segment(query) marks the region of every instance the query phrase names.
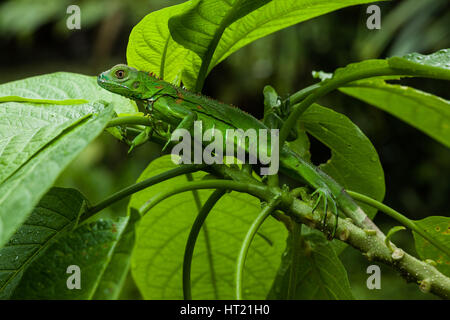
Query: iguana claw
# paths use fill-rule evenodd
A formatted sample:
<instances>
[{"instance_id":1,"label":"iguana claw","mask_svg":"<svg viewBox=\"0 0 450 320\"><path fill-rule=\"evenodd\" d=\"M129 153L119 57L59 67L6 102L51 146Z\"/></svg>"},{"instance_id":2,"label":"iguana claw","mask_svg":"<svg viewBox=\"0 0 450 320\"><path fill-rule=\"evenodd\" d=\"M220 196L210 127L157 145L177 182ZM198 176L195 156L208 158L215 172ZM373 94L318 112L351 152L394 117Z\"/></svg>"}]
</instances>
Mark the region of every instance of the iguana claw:
<instances>
[{"instance_id":1,"label":"iguana claw","mask_svg":"<svg viewBox=\"0 0 450 320\"><path fill-rule=\"evenodd\" d=\"M333 233L328 235L329 240L330 239L334 238L335 235L337 230L338 224L338 211L336 203L331 193L326 189L322 188L318 188L313 192L311 196L318 194L318 196L313 208L312 212L313 212L317 209L322 199L323 201L324 216L322 224L325 229L327 215L328 203L329 202L331 203L332 211L332 212L336 217L336 222L334 228Z\"/></svg>"}]
</instances>

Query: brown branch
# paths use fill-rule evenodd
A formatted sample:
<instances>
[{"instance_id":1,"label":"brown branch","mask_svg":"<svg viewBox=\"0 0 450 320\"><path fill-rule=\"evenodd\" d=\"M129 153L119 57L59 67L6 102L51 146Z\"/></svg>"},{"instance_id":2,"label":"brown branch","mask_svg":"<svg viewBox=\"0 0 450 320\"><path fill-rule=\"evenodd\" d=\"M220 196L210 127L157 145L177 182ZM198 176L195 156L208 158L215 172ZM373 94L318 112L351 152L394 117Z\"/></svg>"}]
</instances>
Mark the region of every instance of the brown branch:
<instances>
[{"instance_id":1,"label":"brown branch","mask_svg":"<svg viewBox=\"0 0 450 320\"><path fill-rule=\"evenodd\" d=\"M431 292L444 299L450 299L450 279L439 271L433 266L406 253L401 249L391 244L392 249L387 247L384 240L385 238L384 234L361 229L346 219L339 219L339 225L337 230L336 237L360 251L371 261L380 261L394 268L409 282L414 282L419 284L421 290L425 292ZM297 199L295 199L286 212L294 219L316 229L322 230L322 218L320 213L312 213L312 208L304 202ZM336 219L334 215L328 214L327 218L326 231L332 233Z\"/></svg>"}]
</instances>

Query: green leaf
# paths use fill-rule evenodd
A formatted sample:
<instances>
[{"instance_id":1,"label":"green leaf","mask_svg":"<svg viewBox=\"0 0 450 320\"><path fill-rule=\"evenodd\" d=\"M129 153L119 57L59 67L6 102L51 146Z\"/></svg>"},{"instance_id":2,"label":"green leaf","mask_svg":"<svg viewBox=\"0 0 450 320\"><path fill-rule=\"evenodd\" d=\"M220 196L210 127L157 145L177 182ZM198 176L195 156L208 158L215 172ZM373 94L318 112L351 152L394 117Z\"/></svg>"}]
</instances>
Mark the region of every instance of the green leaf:
<instances>
[{"instance_id":1,"label":"green leaf","mask_svg":"<svg viewBox=\"0 0 450 320\"><path fill-rule=\"evenodd\" d=\"M366 80L352 83L349 86L340 88L342 92L383 110L393 115L420 130L448 147L450 146L450 102L446 100L425 92L404 86L389 84L382 80Z\"/></svg>"},{"instance_id":2,"label":"green leaf","mask_svg":"<svg viewBox=\"0 0 450 320\"><path fill-rule=\"evenodd\" d=\"M198 212L192 192L186 192L172 197L159 204L143 217L137 230L136 246L132 258L132 274L144 298L149 299L182 299L182 266L184 250L190 229ZM201 230L194 253L192 267L192 295L194 299L235 299L235 266L241 244L249 227L261 209L259 201L248 195L233 192L222 197L210 213L206 221L206 229ZM284 247L286 232L283 225L269 217L265 222L253 242L246 263L244 277L244 299L262 299L266 296L277 270ZM130 207L138 208L155 194L169 190L179 183L188 181L186 177L180 176L146 189L134 195L130 202ZM175 166L168 155L152 162L142 174L139 181L167 170ZM203 204L212 191L200 190L199 195ZM193 179L200 179L206 175L203 173L195 173Z\"/></svg>"},{"instance_id":3,"label":"green leaf","mask_svg":"<svg viewBox=\"0 0 450 320\"><path fill-rule=\"evenodd\" d=\"M42 199L25 222L21 226L4 247L0 249L0 299L8 299L12 294L29 266L39 257L58 239L63 235L69 232L74 226L77 218L84 208L85 200L83 196L77 191L72 189L52 188Z\"/></svg>"},{"instance_id":4,"label":"green leaf","mask_svg":"<svg viewBox=\"0 0 450 320\"><path fill-rule=\"evenodd\" d=\"M52 188L41 200L28 219L13 236L5 247L0 250L0 299L16 298L33 299L114 299L118 297L129 268L131 253L134 243L134 236L135 224L140 217L138 213L132 213L130 217L119 218L115 221L108 219L97 222L72 230L80 214L84 211L86 199L75 189ZM81 269L82 290L69 290L66 285L66 280L70 275L65 272L68 265L78 265Z\"/></svg>"},{"instance_id":5,"label":"green leaf","mask_svg":"<svg viewBox=\"0 0 450 320\"><path fill-rule=\"evenodd\" d=\"M424 55L416 53L412 53L401 57L392 57L387 60L391 68L398 70L402 72L410 73L417 75L446 80L450 80L450 49L443 49L429 55Z\"/></svg>"},{"instance_id":6,"label":"green leaf","mask_svg":"<svg viewBox=\"0 0 450 320\"><path fill-rule=\"evenodd\" d=\"M105 300L107 299L112 300L118 298L129 270L131 263L131 254L134 247L135 239L135 234L136 224L140 218L139 211L131 209L130 216L125 229L120 239L115 248L108 266L104 272L94 295L92 299L99 300Z\"/></svg>"},{"instance_id":7,"label":"green leaf","mask_svg":"<svg viewBox=\"0 0 450 320\"><path fill-rule=\"evenodd\" d=\"M372 2L371 0L318 0L314 1L300 0L274 0L229 24L228 19L235 19L240 16L234 12L248 13L249 9L240 7L249 3L254 8L267 1L242 1L234 0L227 6L223 0L205 1L195 0L154 12L145 17L132 31L127 50L127 60L129 64L140 70L155 72L167 81L179 84L181 79L186 87L193 89L201 67L201 58L197 55L186 49L173 40L166 24L171 17L176 20L172 32L176 31L176 37L183 36L177 40L185 39L183 43L200 52L201 48L197 44L208 47L214 53L208 67L208 72L215 66L233 53L248 44L267 35L295 24L348 6ZM186 26L195 27L202 33L194 34L179 23L187 23ZM222 34L216 24L227 26ZM179 17L173 17L180 14L184 14ZM191 36L185 38L185 33ZM229 17L224 13L231 13Z\"/></svg>"},{"instance_id":8,"label":"green leaf","mask_svg":"<svg viewBox=\"0 0 450 320\"><path fill-rule=\"evenodd\" d=\"M422 55L417 53L413 53L400 57L393 57L386 59L371 59L349 64L347 66L336 69L331 79L328 79L330 75L323 72L315 72L314 76L321 76L325 79L324 82L346 78L362 74L363 76L369 69L370 71L392 69L392 75L381 76L373 78L389 80L398 79L402 77L423 77L450 80L450 49L444 49L429 55Z\"/></svg>"},{"instance_id":9,"label":"green leaf","mask_svg":"<svg viewBox=\"0 0 450 320\"><path fill-rule=\"evenodd\" d=\"M190 2L186 2L181 4L162 9L149 14L134 27L130 35L127 50L127 60L129 65L143 71L150 71L167 81L179 85L181 80L181 74L184 67L185 60L190 53L189 51L174 41L171 36L168 27L168 22L169 18L182 12L190 6Z\"/></svg>"},{"instance_id":10,"label":"green leaf","mask_svg":"<svg viewBox=\"0 0 450 320\"><path fill-rule=\"evenodd\" d=\"M79 122L100 110L101 106L88 104L72 106L38 105L11 102L11 103L0 103L0 114L2 114L0 121L0 183L4 181L23 165L35 154L42 148L64 132L70 128L76 126Z\"/></svg>"},{"instance_id":11,"label":"green leaf","mask_svg":"<svg viewBox=\"0 0 450 320\"><path fill-rule=\"evenodd\" d=\"M125 227L128 218L122 217L116 220L108 219L103 219L87 224L83 224L71 232L66 234L48 248L46 252L34 261L25 273L11 298L16 299L91 299L94 295L111 258L118 241ZM77 265L80 269L81 289L69 289L67 285L71 273L67 273L68 266Z\"/></svg>"},{"instance_id":12,"label":"green leaf","mask_svg":"<svg viewBox=\"0 0 450 320\"><path fill-rule=\"evenodd\" d=\"M385 188L384 173L377 153L370 141L358 127L348 118L344 115L314 103L301 117L300 122L304 127L306 131L330 149L332 154L331 159L324 164L320 165L321 169L332 177L346 189L358 192L367 195L381 202L385 193ZM372 219L377 211L369 206L362 206L363 209Z\"/></svg>"},{"instance_id":13,"label":"green leaf","mask_svg":"<svg viewBox=\"0 0 450 320\"><path fill-rule=\"evenodd\" d=\"M398 80L404 77L423 77L450 80L450 49L444 49L427 56L414 53L401 57L393 57L385 60L381 59L371 59L349 64L347 66L336 69L332 75L321 71L313 71L313 77L317 77L323 80L321 85L327 84L327 82L345 80L346 83L350 79L360 79L367 78L368 73L373 74L384 74L380 76L372 76L371 80ZM359 82L363 82L361 79Z\"/></svg>"},{"instance_id":14,"label":"green leaf","mask_svg":"<svg viewBox=\"0 0 450 320\"><path fill-rule=\"evenodd\" d=\"M10 102L0 104L0 112L2 116L0 122L0 160L3 177L0 186L0 246L6 243L9 238L26 219L40 199L51 187L59 175L76 156L93 140L101 133L113 115L112 107L106 107L100 103L70 106L36 105Z\"/></svg>"},{"instance_id":15,"label":"green leaf","mask_svg":"<svg viewBox=\"0 0 450 320\"><path fill-rule=\"evenodd\" d=\"M436 267L445 275L450 276L450 257L434 246L418 234L413 232L417 252L422 260L430 259L435 261L437 265ZM450 218L441 216L431 216L424 219L413 222L419 227L425 230L430 236L434 238L443 245L450 248Z\"/></svg>"},{"instance_id":16,"label":"green leaf","mask_svg":"<svg viewBox=\"0 0 450 320\"><path fill-rule=\"evenodd\" d=\"M206 77L215 51L226 29L234 22L270 2L272 0L217 0L213 1L195 0L191 2L191 7L180 15L173 17L169 20L169 29L174 40L188 49L196 53L203 62L198 72L195 91L201 91L204 80Z\"/></svg>"},{"instance_id":17,"label":"green leaf","mask_svg":"<svg viewBox=\"0 0 450 320\"><path fill-rule=\"evenodd\" d=\"M207 44L203 36L195 35L189 39L192 44L191 49L196 44L210 48L215 49L214 53L208 67L208 72L214 67L230 55L246 45L270 34L293 25L336 10L349 6L371 2L367 0L318 0L314 1L306 0L272 0L272 1L239 19L227 27L224 31L218 43L214 43L216 39L212 38L211 42ZM192 80L197 78L201 65L200 60L197 56L193 56L185 66L185 71L183 74L183 82L187 87L192 88L193 86ZM210 11L206 1L199 3L197 11L204 17L210 18L217 15L217 12L226 12L229 7L225 6L219 11ZM193 23L200 24L202 20L192 19L186 15L183 25L191 27ZM211 35L210 30L206 30L209 36Z\"/></svg>"},{"instance_id":18,"label":"green leaf","mask_svg":"<svg viewBox=\"0 0 450 320\"><path fill-rule=\"evenodd\" d=\"M117 114L124 113L133 113L138 111L136 105L133 101L119 95L114 94L98 86L95 77L66 72L58 72L56 73L48 74L37 76L15 81L0 85L0 100L6 96L15 96L30 99L45 100L51 104L53 100L59 100L54 102L59 105L58 101L63 100L87 100L84 102L90 102L102 100L112 104Z\"/></svg>"},{"instance_id":19,"label":"green leaf","mask_svg":"<svg viewBox=\"0 0 450 320\"><path fill-rule=\"evenodd\" d=\"M294 287L295 291L294 299L302 300L306 299L311 300L348 300L353 298L346 270L333 249L329 241L324 238L322 234L314 230L309 229L309 232L301 236L300 246L295 246L301 249L296 253L298 258L297 271L297 280ZM288 241L286 252L283 256L282 263L270 293L267 299L286 299L289 282L291 265L291 243ZM303 231L308 229L303 226Z\"/></svg>"},{"instance_id":20,"label":"green leaf","mask_svg":"<svg viewBox=\"0 0 450 320\"><path fill-rule=\"evenodd\" d=\"M98 86L95 77L65 72L52 73L28 78L0 85L0 102L10 101L17 102L25 102L47 104L63 105L72 105L102 100L112 104L117 114L123 114L136 113L138 109L135 102L122 96L110 92ZM107 131L121 141L121 134L117 128L108 128ZM70 109L62 110L63 113L70 113Z\"/></svg>"}]
</instances>

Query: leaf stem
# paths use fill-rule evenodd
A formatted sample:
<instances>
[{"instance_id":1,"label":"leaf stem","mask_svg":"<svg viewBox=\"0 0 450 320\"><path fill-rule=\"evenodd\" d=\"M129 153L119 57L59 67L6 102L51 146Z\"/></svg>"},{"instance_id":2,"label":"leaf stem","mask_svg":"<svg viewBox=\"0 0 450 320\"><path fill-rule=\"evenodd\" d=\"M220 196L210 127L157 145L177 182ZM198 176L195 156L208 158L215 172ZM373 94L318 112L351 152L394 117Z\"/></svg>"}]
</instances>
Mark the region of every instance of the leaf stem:
<instances>
[{"instance_id":1,"label":"leaf stem","mask_svg":"<svg viewBox=\"0 0 450 320\"><path fill-rule=\"evenodd\" d=\"M251 244L254 237L265 220L276 208L280 201L280 197L276 196L266 205L257 217L253 222L248 231L246 235L242 244L241 249L238 256L236 267L236 300L242 300L243 294L243 275L245 263L246 258Z\"/></svg>"},{"instance_id":2,"label":"leaf stem","mask_svg":"<svg viewBox=\"0 0 450 320\"><path fill-rule=\"evenodd\" d=\"M284 102L288 101L289 99L289 103L297 103L299 102L309 95L315 90L321 87L321 82L318 82L302 89L299 91L289 96Z\"/></svg>"},{"instance_id":3,"label":"leaf stem","mask_svg":"<svg viewBox=\"0 0 450 320\"><path fill-rule=\"evenodd\" d=\"M404 230L406 230L407 229L403 226L397 226L392 228L391 228L387 234L385 239L385 243L387 247L392 251L390 252L394 252L395 249L392 247L391 242L390 240L393 235L399 231Z\"/></svg>"},{"instance_id":4,"label":"leaf stem","mask_svg":"<svg viewBox=\"0 0 450 320\"><path fill-rule=\"evenodd\" d=\"M225 188L220 190L216 190L208 199L204 205L199 212L194 222L189 234L185 249L184 257L183 262L183 294L185 300L191 300L192 298L190 278L191 272L191 266L193 254L197 238L204 223L207 217L211 210L214 206L226 192Z\"/></svg>"},{"instance_id":5,"label":"leaf stem","mask_svg":"<svg viewBox=\"0 0 450 320\"><path fill-rule=\"evenodd\" d=\"M175 177L184 174L195 172L203 169L205 165L192 164L194 165L183 165L173 169L167 171L132 185L125 188L115 193L99 203L95 205L88 208L83 219L84 220L114 203L132 194L158 183Z\"/></svg>"},{"instance_id":6,"label":"leaf stem","mask_svg":"<svg viewBox=\"0 0 450 320\"><path fill-rule=\"evenodd\" d=\"M203 222L202 229L204 237L206 248L208 261L211 274L211 280L214 292L215 298L216 299L218 299L217 290L217 286L214 267L213 265L212 252L208 229L206 222ZM199 214L202 208L202 205L198 190L193 190L192 192L197 209L197 211ZM191 173L187 174L186 175L188 181L193 181L194 179Z\"/></svg>"},{"instance_id":7,"label":"leaf stem","mask_svg":"<svg viewBox=\"0 0 450 320\"><path fill-rule=\"evenodd\" d=\"M413 220L408 219L408 218L395 210L380 202L365 195L352 191L347 191L347 193L356 200L367 204L383 212L389 216L415 232L420 235L440 250L445 253L450 257L450 250L437 241L428 233L423 229L416 225Z\"/></svg>"},{"instance_id":8,"label":"leaf stem","mask_svg":"<svg viewBox=\"0 0 450 320\"><path fill-rule=\"evenodd\" d=\"M172 189L167 192L158 194L152 198L142 205L139 211L143 215L156 205L162 201L176 194L188 191L196 190L201 189L227 189L247 193L256 197L264 199L271 196L272 192L266 186L262 186L251 183L245 183L229 180L224 180L213 179L209 180L195 181L182 184Z\"/></svg>"}]
</instances>

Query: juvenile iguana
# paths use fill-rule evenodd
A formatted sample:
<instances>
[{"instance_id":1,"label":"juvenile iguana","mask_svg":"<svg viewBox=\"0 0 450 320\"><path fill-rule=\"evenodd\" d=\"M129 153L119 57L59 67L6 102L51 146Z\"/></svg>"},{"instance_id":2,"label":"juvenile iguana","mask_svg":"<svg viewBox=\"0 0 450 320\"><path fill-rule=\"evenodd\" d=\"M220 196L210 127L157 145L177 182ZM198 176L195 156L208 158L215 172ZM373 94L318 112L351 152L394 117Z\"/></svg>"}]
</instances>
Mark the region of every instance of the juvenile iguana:
<instances>
[{"instance_id":1,"label":"juvenile iguana","mask_svg":"<svg viewBox=\"0 0 450 320\"><path fill-rule=\"evenodd\" d=\"M195 121L202 121L203 130L211 129L220 130L224 140L228 139L225 133L226 129L255 129L258 133L260 129L270 129L264 123L237 108L175 86L156 77L152 74L137 70L126 65L117 65L109 70L102 73L98 76L98 85L110 91L138 101L144 101L152 118L168 125L172 133L177 128L191 130ZM323 200L325 209L328 202L334 214L337 214L337 207L353 220L355 224L363 228L367 228L369 219L364 212L335 180L307 161L303 159L285 144L280 149L280 171L297 180L307 183L317 191L313 192L318 195L317 202ZM270 140L266 146L270 149ZM252 156L258 157L258 153ZM227 141L223 141L225 146Z\"/></svg>"}]
</instances>

